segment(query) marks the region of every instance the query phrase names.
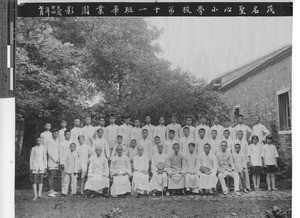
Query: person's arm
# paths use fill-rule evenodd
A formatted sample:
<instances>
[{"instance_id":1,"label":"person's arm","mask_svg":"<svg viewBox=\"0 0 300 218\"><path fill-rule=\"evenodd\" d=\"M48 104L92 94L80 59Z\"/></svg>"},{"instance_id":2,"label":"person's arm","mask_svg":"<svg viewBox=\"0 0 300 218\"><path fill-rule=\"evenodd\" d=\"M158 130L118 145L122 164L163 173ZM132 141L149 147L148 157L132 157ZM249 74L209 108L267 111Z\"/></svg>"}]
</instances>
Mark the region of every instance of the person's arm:
<instances>
[{"instance_id":1,"label":"person's arm","mask_svg":"<svg viewBox=\"0 0 300 218\"><path fill-rule=\"evenodd\" d=\"M109 175L109 174L108 159L106 158L104 158L104 171L103 176L108 177Z\"/></svg>"},{"instance_id":2,"label":"person's arm","mask_svg":"<svg viewBox=\"0 0 300 218\"><path fill-rule=\"evenodd\" d=\"M211 170L212 173L216 174L216 173L218 169L218 162L216 156L213 155L212 158L213 164L213 168Z\"/></svg>"},{"instance_id":3,"label":"person's arm","mask_svg":"<svg viewBox=\"0 0 300 218\"><path fill-rule=\"evenodd\" d=\"M261 154L262 162L262 167L265 167L265 160L264 155L265 157L265 150L263 146Z\"/></svg>"},{"instance_id":4,"label":"person's arm","mask_svg":"<svg viewBox=\"0 0 300 218\"><path fill-rule=\"evenodd\" d=\"M30 162L29 160L30 164L30 171L34 170L33 169L33 160L34 150L33 152L34 148L33 150L34 146L31 150L30 157Z\"/></svg>"},{"instance_id":5,"label":"person's arm","mask_svg":"<svg viewBox=\"0 0 300 218\"><path fill-rule=\"evenodd\" d=\"M267 127L263 125L263 126L262 130L264 134L263 139L264 142L266 140L266 136L270 134L270 131L266 128Z\"/></svg>"},{"instance_id":6,"label":"person's arm","mask_svg":"<svg viewBox=\"0 0 300 218\"><path fill-rule=\"evenodd\" d=\"M236 170L235 169L235 167L233 159L233 155L230 154L229 156L230 160L230 163L232 171Z\"/></svg>"},{"instance_id":7,"label":"person's arm","mask_svg":"<svg viewBox=\"0 0 300 218\"><path fill-rule=\"evenodd\" d=\"M78 157L79 156L75 155L75 161L74 174L77 174L78 172L78 166L79 164L78 163L79 159L78 161Z\"/></svg>"},{"instance_id":8,"label":"person's arm","mask_svg":"<svg viewBox=\"0 0 300 218\"><path fill-rule=\"evenodd\" d=\"M93 175L93 166L94 168L93 164L94 166L94 162L92 159L88 168L88 177L92 177Z\"/></svg>"},{"instance_id":9,"label":"person's arm","mask_svg":"<svg viewBox=\"0 0 300 218\"><path fill-rule=\"evenodd\" d=\"M275 146L274 145L275 155L275 166L278 167L278 163L277 165L278 161L277 163L279 156L279 155L277 150Z\"/></svg>"},{"instance_id":10,"label":"person's arm","mask_svg":"<svg viewBox=\"0 0 300 218\"><path fill-rule=\"evenodd\" d=\"M58 160L59 159L55 158L55 152L53 146L52 147L49 143L48 145L47 148L48 146L47 153L48 151L48 156L54 161L52 162L57 162Z\"/></svg>"},{"instance_id":11,"label":"person's arm","mask_svg":"<svg viewBox=\"0 0 300 218\"><path fill-rule=\"evenodd\" d=\"M43 155L44 169L46 173L47 167L47 153L45 147L43 150Z\"/></svg>"},{"instance_id":12,"label":"person's arm","mask_svg":"<svg viewBox=\"0 0 300 218\"><path fill-rule=\"evenodd\" d=\"M131 166L129 158L126 158L126 171L129 176L133 175L132 174Z\"/></svg>"}]
</instances>

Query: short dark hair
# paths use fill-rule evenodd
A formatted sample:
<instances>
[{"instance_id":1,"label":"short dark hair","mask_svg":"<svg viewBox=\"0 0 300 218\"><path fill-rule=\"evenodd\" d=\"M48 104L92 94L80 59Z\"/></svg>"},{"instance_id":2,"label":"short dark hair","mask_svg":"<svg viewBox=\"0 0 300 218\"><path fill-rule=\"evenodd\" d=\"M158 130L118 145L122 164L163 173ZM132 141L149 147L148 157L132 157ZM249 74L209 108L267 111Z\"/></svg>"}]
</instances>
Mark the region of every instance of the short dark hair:
<instances>
[{"instance_id":1,"label":"short dark hair","mask_svg":"<svg viewBox=\"0 0 300 218\"><path fill-rule=\"evenodd\" d=\"M57 132L58 132L60 131L56 128L52 130L52 133Z\"/></svg>"},{"instance_id":2,"label":"short dark hair","mask_svg":"<svg viewBox=\"0 0 300 218\"><path fill-rule=\"evenodd\" d=\"M200 128L198 132L202 131L201 130L205 132L207 131L203 128Z\"/></svg>"},{"instance_id":3,"label":"short dark hair","mask_svg":"<svg viewBox=\"0 0 300 218\"><path fill-rule=\"evenodd\" d=\"M143 129L142 132L147 132L148 134L148 129Z\"/></svg>"},{"instance_id":4,"label":"short dark hair","mask_svg":"<svg viewBox=\"0 0 300 218\"><path fill-rule=\"evenodd\" d=\"M223 132L228 132L230 135L230 131L227 129L226 129L222 132L225 133Z\"/></svg>"},{"instance_id":5,"label":"short dark hair","mask_svg":"<svg viewBox=\"0 0 300 218\"><path fill-rule=\"evenodd\" d=\"M178 145L180 147L179 143L175 142L172 147L174 148L175 145Z\"/></svg>"},{"instance_id":6,"label":"short dark hair","mask_svg":"<svg viewBox=\"0 0 300 218\"><path fill-rule=\"evenodd\" d=\"M244 116L242 115L237 116L240 118L241 116L244 120Z\"/></svg>"},{"instance_id":7,"label":"short dark hair","mask_svg":"<svg viewBox=\"0 0 300 218\"><path fill-rule=\"evenodd\" d=\"M169 133L174 133L175 135L175 131L173 130L169 130Z\"/></svg>"},{"instance_id":8,"label":"short dark hair","mask_svg":"<svg viewBox=\"0 0 300 218\"><path fill-rule=\"evenodd\" d=\"M158 138L159 139L161 138L159 136L155 136L154 139Z\"/></svg>"},{"instance_id":9,"label":"short dark hair","mask_svg":"<svg viewBox=\"0 0 300 218\"><path fill-rule=\"evenodd\" d=\"M206 143L205 142L204 147L207 145L208 145L210 149L211 147L212 146L208 143Z\"/></svg>"},{"instance_id":10,"label":"short dark hair","mask_svg":"<svg viewBox=\"0 0 300 218\"><path fill-rule=\"evenodd\" d=\"M253 135L251 138L252 142L255 137L259 142L259 137L257 135Z\"/></svg>"},{"instance_id":11,"label":"short dark hair","mask_svg":"<svg viewBox=\"0 0 300 218\"><path fill-rule=\"evenodd\" d=\"M228 145L227 141L223 140L222 142L221 140L221 145L224 141L226 144L227 145Z\"/></svg>"},{"instance_id":12,"label":"short dark hair","mask_svg":"<svg viewBox=\"0 0 300 218\"><path fill-rule=\"evenodd\" d=\"M195 143L192 142L187 145L190 146L195 147Z\"/></svg>"},{"instance_id":13,"label":"short dark hair","mask_svg":"<svg viewBox=\"0 0 300 218\"><path fill-rule=\"evenodd\" d=\"M268 134L266 137L266 139L271 139L273 142L273 138L271 134Z\"/></svg>"},{"instance_id":14,"label":"short dark hair","mask_svg":"<svg viewBox=\"0 0 300 218\"><path fill-rule=\"evenodd\" d=\"M64 135L65 134L69 132L72 132L68 129L64 131Z\"/></svg>"},{"instance_id":15,"label":"short dark hair","mask_svg":"<svg viewBox=\"0 0 300 218\"><path fill-rule=\"evenodd\" d=\"M191 129L187 126L186 125L183 129L183 130L188 129L189 130Z\"/></svg>"},{"instance_id":16,"label":"short dark hair","mask_svg":"<svg viewBox=\"0 0 300 218\"><path fill-rule=\"evenodd\" d=\"M236 147L237 145L241 147L242 146L238 143L237 143L233 146Z\"/></svg>"}]
</instances>

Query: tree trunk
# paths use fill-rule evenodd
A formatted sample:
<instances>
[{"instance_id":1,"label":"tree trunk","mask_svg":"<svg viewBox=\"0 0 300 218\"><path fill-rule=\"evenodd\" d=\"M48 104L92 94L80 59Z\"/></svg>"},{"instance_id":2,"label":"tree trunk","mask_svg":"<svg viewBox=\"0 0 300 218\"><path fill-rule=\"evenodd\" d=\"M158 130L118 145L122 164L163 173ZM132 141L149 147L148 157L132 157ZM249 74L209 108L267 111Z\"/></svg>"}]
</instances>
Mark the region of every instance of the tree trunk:
<instances>
[{"instance_id":1,"label":"tree trunk","mask_svg":"<svg viewBox=\"0 0 300 218\"><path fill-rule=\"evenodd\" d=\"M23 145L24 131L24 119L21 115L17 114L16 115L16 125L15 142L15 151L17 155L21 155Z\"/></svg>"}]
</instances>

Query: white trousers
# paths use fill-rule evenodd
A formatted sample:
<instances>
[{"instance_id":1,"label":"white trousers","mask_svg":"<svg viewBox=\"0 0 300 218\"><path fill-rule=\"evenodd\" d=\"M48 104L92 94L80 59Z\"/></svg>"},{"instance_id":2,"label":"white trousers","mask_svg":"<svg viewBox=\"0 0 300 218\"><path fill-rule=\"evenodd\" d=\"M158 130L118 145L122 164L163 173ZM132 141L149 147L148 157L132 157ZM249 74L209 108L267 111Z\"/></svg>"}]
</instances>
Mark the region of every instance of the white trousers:
<instances>
[{"instance_id":1,"label":"white trousers","mask_svg":"<svg viewBox=\"0 0 300 218\"><path fill-rule=\"evenodd\" d=\"M76 194L77 190L77 176L76 176L72 173L73 174L69 173L66 173L64 179L64 184L62 188L62 194L63 194L67 195L70 183L71 181L71 192L72 194Z\"/></svg>"},{"instance_id":2,"label":"white trousers","mask_svg":"<svg viewBox=\"0 0 300 218\"><path fill-rule=\"evenodd\" d=\"M224 172L220 172L218 176L218 178L221 184L223 192L228 191L228 188L225 182L225 178L228 176L233 178L234 180L234 191L239 191L239 175L238 173L233 171L229 172L230 171L226 171Z\"/></svg>"}]
</instances>

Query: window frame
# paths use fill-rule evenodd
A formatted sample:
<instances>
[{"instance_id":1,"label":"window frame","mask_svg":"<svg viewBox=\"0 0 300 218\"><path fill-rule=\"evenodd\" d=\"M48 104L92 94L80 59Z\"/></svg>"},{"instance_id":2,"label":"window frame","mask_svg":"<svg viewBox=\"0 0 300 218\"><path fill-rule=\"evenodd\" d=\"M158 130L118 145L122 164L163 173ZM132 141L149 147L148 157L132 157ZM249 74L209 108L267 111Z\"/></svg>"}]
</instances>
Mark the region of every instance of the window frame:
<instances>
[{"instance_id":1,"label":"window frame","mask_svg":"<svg viewBox=\"0 0 300 218\"><path fill-rule=\"evenodd\" d=\"M292 132L292 130L293 129L287 130L280 130L280 123L279 106L279 95L283 94L288 93L289 101L289 108L290 112L291 122L292 123L292 116L291 112L292 114L291 105L291 89L292 88L289 87L281 89L276 92L277 100L277 115L279 127L279 131L278 129L279 134L291 134ZM291 126L291 128L292 128L292 124Z\"/></svg>"}]
</instances>

